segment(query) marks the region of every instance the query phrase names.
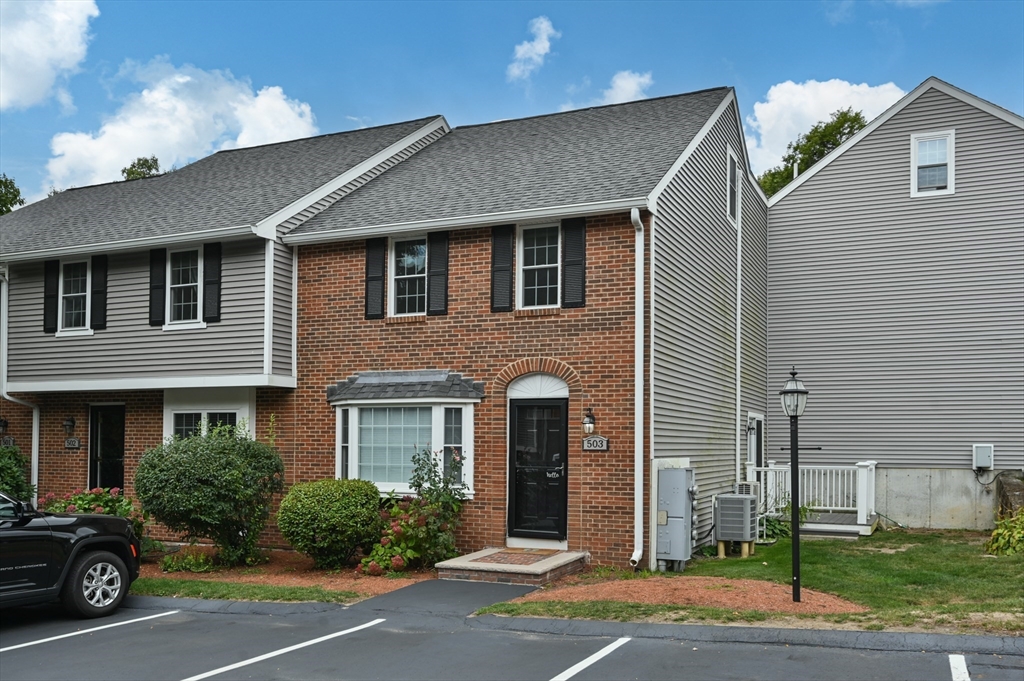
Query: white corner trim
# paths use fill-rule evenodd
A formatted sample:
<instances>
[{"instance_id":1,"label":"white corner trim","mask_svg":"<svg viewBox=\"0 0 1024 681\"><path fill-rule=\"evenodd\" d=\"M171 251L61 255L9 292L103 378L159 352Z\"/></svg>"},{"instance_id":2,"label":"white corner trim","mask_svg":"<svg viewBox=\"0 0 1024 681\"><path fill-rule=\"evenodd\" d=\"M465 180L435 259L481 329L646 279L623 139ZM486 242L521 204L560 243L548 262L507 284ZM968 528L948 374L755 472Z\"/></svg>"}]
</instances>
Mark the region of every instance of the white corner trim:
<instances>
[{"instance_id":1,"label":"white corner trim","mask_svg":"<svg viewBox=\"0 0 1024 681\"><path fill-rule=\"evenodd\" d=\"M273 327L274 267L275 263L274 256L275 240L268 240L265 242L264 305L264 341L263 374L272 374L273 350Z\"/></svg>"},{"instance_id":2,"label":"white corner trim","mask_svg":"<svg viewBox=\"0 0 1024 681\"><path fill-rule=\"evenodd\" d=\"M769 208L775 205L857 143L912 103L930 89L934 89L1020 128L1024 129L1024 118L944 82L933 76L926 80L884 112L870 122L867 126L831 152L769 199Z\"/></svg>"},{"instance_id":3,"label":"white corner trim","mask_svg":"<svg viewBox=\"0 0 1024 681\"><path fill-rule=\"evenodd\" d=\"M288 234L281 239L287 244L312 244L361 239L372 237L424 232L452 228L466 228L516 223L531 220L540 220L585 215L597 215L628 211L635 207L647 207L646 197L637 197L596 202L536 208L399 223L392 223L303 234Z\"/></svg>"},{"instance_id":4,"label":"white corner trim","mask_svg":"<svg viewBox=\"0 0 1024 681\"><path fill-rule=\"evenodd\" d=\"M127 378L54 380L50 381L16 381L7 383L6 388L11 392L58 392L136 390L152 390L173 388L248 387L271 387L296 388L295 377L263 374L227 374L225 375L209 375Z\"/></svg>"},{"instance_id":5,"label":"white corner trim","mask_svg":"<svg viewBox=\"0 0 1024 681\"><path fill-rule=\"evenodd\" d=\"M444 116L438 116L424 126L394 143L285 207L276 211L258 222L255 228L257 234L267 239L275 239L277 226L317 202L376 167L401 151L440 129L446 134L451 130Z\"/></svg>"},{"instance_id":6,"label":"white corner trim","mask_svg":"<svg viewBox=\"0 0 1024 681\"><path fill-rule=\"evenodd\" d=\"M653 213L657 213L657 203L660 196L688 159L709 133L728 106L736 101L734 92L731 88L722 101L685 148L670 168L647 197L648 210Z\"/></svg>"},{"instance_id":7,"label":"white corner trim","mask_svg":"<svg viewBox=\"0 0 1024 681\"><path fill-rule=\"evenodd\" d=\"M242 225L233 227L210 229L177 234L129 239L110 242L99 242L68 247L9 253L0 256L1 262L17 262L61 258L65 256L77 256L160 247L222 240L233 237L253 236L257 231L253 225Z\"/></svg>"}]
</instances>

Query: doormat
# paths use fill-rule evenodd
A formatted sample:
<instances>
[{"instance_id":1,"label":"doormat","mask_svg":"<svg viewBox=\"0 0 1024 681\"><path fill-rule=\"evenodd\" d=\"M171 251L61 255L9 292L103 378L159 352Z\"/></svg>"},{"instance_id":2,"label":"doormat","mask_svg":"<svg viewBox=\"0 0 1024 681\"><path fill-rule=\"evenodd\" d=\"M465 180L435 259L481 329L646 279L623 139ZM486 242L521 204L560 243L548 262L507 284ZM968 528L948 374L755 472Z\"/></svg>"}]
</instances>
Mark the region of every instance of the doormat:
<instances>
[{"instance_id":1,"label":"doormat","mask_svg":"<svg viewBox=\"0 0 1024 681\"><path fill-rule=\"evenodd\" d=\"M509 548L484 557L473 559L469 562L480 563L487 563L509 565L531 565L539 562L559 553L559 550L551 549L517 549Z\"/></svg>"}]
</instances>

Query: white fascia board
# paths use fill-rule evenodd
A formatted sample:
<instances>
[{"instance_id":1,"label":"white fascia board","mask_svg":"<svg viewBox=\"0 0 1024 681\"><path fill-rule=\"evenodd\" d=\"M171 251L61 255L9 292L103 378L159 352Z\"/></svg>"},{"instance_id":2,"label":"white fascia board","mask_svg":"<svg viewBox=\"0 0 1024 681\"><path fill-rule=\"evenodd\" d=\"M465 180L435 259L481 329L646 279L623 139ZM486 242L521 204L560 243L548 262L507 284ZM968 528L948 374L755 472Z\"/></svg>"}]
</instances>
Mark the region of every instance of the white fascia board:
<instances>
[{"instance_id":1,"label":"white fascia board","mask_svg":"<svg viewBox=\"0 0 1024 681\"><path fill-rule=\"evenodd\" d=\"M656 214L658 199L665 189L717 122L729 104L736 101L734 91L731 87L723 100L684 149L681 154L647 197L647 207L650 212Z\"/></svg>"},{"instance_id":2,"label":"white fascia board","mask_svg":"<svg viewBox=\"0 0 1024 681\"><path fill-rule=\"evenodd\" d=\"M335 407L378 407L392 405L405 405L420 404L425 405L448 404L474 404L482 402L482 398L392 398L370 399L363 398L359 399L349 399L333 400L328 403Z\"/></svg>"},{"instance_id":3,"label":"white fascia board","mask_svg":"<svg viewBox=\"0 0 1024 681\"><path fill-rule=\"evenodd\" d=\"M230 375L156 377L105 379L58 380L48 381L16 381L7 383L7 389L11 392L22 392L29 393L48 392L52 393L63 392L126 390L150 390L174 388L251 387L269 387L296 388L296 379L292 376L257 374L236 374Z\"/></svg>"},{"instance_id":4,"label":"white fascia board","mask_svg":"<svg viewBox=\"0 0 1024 681\"><path fill-rule=\"evenodd\" d=\"M112 242L104 242L68 247L19 252L0 255L0 262L19 262L41 260L119 251L139 250L147 248L199 242L212 241L256 235L256 228L251 225L242 225L234 227L219 228L175 234L124 240Z\"/></svg>"},{"instance_id":5,"label":"white fascia board","mask_svg":"<svg viewBox=\"0 0 1024 681\"><path fill-rule=\"evenodd\" d=\"M529 220L553 219L584 215L597 215L628 211L632 208L646 208L647 200L643 197L538 208L401 223L394 223L303 234L285 235L282 240L287 244L298 245L335 242L379 236L424 232L454 228L467 228L523 222Z\"/></svg>"},{"instance_id":6,"label":"white fascia board","mask_svg":"<svg viewBox=\"0 0 1024 681\"><path fill-rule=\"evenodd\" d=\"M930 77L916 88L874 119L864 128L841 145L828 154L770 198L769 209L775 205L865 137L870 134L929 90L935 89L1024 130L1024 118L953 86L935 77Z\"/></svg>"},{"instance_id":7,"label":"white fascia board","mask_svg":"<svg viewBox=\"0 0 1024 681\"><path fill-rule=\"evenodd\" d=\"M277 226L349 183L361 176L416 142L440 129L446 134L451 130L444 116L438 116L426 125L403 138L304 196L258 222L256 226L256 233L268 239L275 239Z\"/></svg>"}]
</instances>

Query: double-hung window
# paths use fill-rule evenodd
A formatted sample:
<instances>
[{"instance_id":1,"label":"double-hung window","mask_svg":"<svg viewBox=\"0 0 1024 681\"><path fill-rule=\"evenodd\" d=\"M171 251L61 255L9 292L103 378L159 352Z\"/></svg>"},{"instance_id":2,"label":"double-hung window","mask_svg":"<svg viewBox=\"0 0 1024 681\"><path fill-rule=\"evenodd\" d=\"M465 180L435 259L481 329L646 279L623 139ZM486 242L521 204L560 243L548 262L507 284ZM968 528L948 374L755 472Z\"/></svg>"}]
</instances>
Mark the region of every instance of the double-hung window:
<instances>
[{"instance_id":1,"label":"double-hung window","mask_svg":"<svg viewBox=\"0 0 1024 681\"><path fill-rule=\"evenodd\" d=\"M954 194L955 189L955 131L950 130L929 133L911 134L911 196L916 197Z\"/></svg>"},{"instance_id":2,"label":"double-hung window","mask_svg":"<svg viewBox=\"0 0 1024 681\"><path fill-rule=\"evenodd\" d=\"M427 308L427 238L417 238L416 239L396 240L391 241L391 266L389 270L391 274L390 290L391 294L391 316L425 315Z\"/></svg>"},{"instance_id":3,"label":"double-hung window","mask_svg":"<svg viewBox=\"0 0 1024 681\"><path fill-rule=\"evenodd\" d=\"M59 332L86 332L89 328L89 322L90 302L89 298L90 282L90 271L89 260L74 262L62 262L60 278L60 312L59 317L60 323Z\"/></svg>"},{"instance_id":4,"label":"double-hung window","mask_svg":"<svg viewBox=\"0 0 1024 681\"><path fill-rule=\"evenodd\" d=\"M520 284L518 291L519 298L517 307L521 309L532 308L557 307L560 302L559 291L560 269L560 228L556 225L536 227L521 227L517 261L519 265L518 280Z\"/></svg>"},{"instance_id":5,"label":"double-hung window","mask_svg":"<svg viewBox=\"0 0 1024 681\"><path fill-rule=\"evenodd\" d=\"M229 427L233 428L237 426L238 418L237 412L230 411L218 412L208 411L210 412L197 411L193 412L173 412L173 436L184 438L206 433L216 428Z\"/></svg>"},{"instance_id":6,"label":"double-hung window","mask_svg":"<svg viewBox=\"0 0 1024 681\"><path fill-rule=\"evenodd\" d=\"M196 323L201 321L201 278L202 266L201 251L197 249L170 252L168 264L169 271L168 282L168 319L170 324Z\"/></svg>"}]
</instances>

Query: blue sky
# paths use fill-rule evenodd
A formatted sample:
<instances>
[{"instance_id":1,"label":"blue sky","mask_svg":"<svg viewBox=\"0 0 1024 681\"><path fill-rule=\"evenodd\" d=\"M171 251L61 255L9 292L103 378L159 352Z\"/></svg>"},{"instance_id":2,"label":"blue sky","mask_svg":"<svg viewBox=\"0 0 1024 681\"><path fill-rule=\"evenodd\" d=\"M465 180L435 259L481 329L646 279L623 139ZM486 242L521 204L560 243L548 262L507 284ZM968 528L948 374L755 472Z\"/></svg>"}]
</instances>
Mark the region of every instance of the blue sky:
<instances>
[{"instance_id":1,"label":"blue sky","mask_svg":"<svg viewBox=\"0 0 1024 681\"><path fill-rule=\"evenodd\" d=\"M0 171L15 179L28 199L39 199L51 185L63 188L120 179L119 169L138 156L156 154L164 167L179 166L220 149L384 124L439 113L455 126L728 85L737 89L755 173L779 161L789 139L838 108L850 105L873 117L931 74L1019 114L1024 113L1024 2L935 2L924 0L841 2L549 3L117 2L0 0Z\"/></svg>"}]
</instances>

